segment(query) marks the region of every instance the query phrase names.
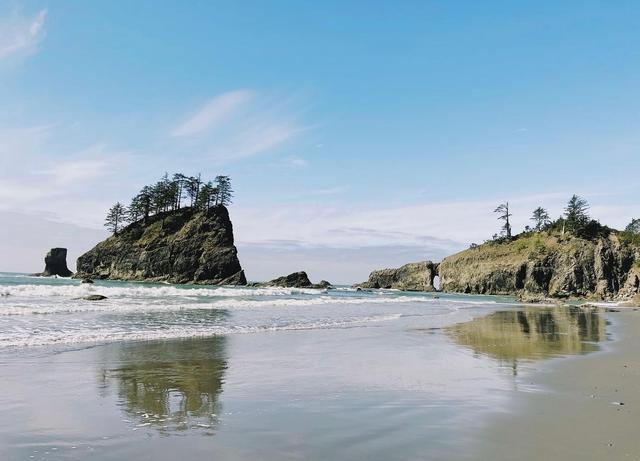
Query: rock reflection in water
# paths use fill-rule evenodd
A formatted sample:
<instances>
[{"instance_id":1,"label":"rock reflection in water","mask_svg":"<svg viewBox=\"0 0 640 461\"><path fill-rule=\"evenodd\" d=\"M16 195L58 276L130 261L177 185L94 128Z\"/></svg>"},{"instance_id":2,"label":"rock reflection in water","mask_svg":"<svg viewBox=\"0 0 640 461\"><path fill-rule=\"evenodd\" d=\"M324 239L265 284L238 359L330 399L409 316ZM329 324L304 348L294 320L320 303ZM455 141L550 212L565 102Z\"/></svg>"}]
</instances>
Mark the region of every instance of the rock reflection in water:
<instances>
[{"instance_id":1,"label":"rock reflection in water","mask_svg":"<svg viewBox=\"0 0 640 461\"><path fill-rule=\"evenodd\" d=\"M496 359L514 364L519 360L532 360L562 355L582 354L597 350L598 347L596 343L605 339L605 320L596 313L575 308L539 308L533 307L519 310L498 311L484 317L447 328L445 332L459 344L470 348L476 353L486 355Z\"/></svg>"},{"instance_id":2,"label":"rock reflection in water","mask_svg":"<svg viewBox=\"0 0 640 461\"><path fill-rule=\"evenodd\" d=\"M115 345L115 356L106 363L114 363L114 367L105 367L102 372L103 384L105 388L115 388L126 415L140 426L153 426L163 432L200 428L206 430L215 427L220 409L218 398L222 390L227 362L225 347L226 337L211 337L213 338L156 342L124 343Z\"/></svg>"}]
</instances>

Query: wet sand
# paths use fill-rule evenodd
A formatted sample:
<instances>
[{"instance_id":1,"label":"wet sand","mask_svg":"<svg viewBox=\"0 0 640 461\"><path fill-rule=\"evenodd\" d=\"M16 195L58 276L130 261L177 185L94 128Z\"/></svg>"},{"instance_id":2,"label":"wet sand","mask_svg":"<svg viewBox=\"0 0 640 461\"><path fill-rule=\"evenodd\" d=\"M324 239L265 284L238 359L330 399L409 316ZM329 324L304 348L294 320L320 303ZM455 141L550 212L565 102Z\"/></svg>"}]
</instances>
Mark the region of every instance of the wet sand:
<instances>
[{"instance_id":1,"label":"wet sand","mask_svg":"<svg viewBox=\"0 0 640 461\"><path fill-rule=\"evenodd\" d=\"M602 315L612 324L608 328L613 340L607 343L600 352L545 363L527 377L528 390L516 392L508 411L492 415L474 436L478 448L471 448L465 459L480 460L581 460L640 460L640 435L638 431L640 420L640 311L623 310Z\"/></svg>"},{"instance_id":2,"label":"wet sand","mask_svg":"<svg viewBox=\"0 0 640 461\"><path fill-rule=\"evenodd\" d=\"M11 461L20 459L169 460L177 459L284 460L342 459L349 460L571 460L638 459L637 410L640 400L640 311L600 314L573 309L498 305L464 309L465 322L452 322L463 314L421 317L409 315L367 327L290 331L165 341L129 341L75 348L47 347L0 353L0 459Z\"/></svg>"}]
</instances>

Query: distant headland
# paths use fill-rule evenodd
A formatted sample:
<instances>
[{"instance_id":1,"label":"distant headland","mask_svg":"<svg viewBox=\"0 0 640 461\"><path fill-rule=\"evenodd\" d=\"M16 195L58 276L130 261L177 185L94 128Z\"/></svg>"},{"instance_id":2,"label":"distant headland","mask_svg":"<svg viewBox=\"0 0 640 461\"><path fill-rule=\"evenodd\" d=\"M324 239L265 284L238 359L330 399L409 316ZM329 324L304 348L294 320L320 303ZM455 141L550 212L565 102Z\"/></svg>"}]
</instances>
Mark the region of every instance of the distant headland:
<instances>
[{"instance_id":1,"label":"distant headland","mask_svg":"<svg viewBox=\"0 0 640 461\"><path fill-rule=\"evenodd\" d=\"M458 293L501 295L515 295L526 301L542 301L546 298L585 298L597 300L626 300L640 297L640 219L633 219L623 232L600 224L588 215L588 203L574 194L567 204L564 215L553 221L542 206L534 210L531 219L533 226L528 226L520 234L512 235L511 218L512 214L508 203L500 204L495 211L502 223L501 232L480 245L472 244L470 248L445 258L439 263L425 262L406 265L400 268L374 271L366 282L354 286L364 288L390 288L420 291L434 291L437 276L440 291Z\"/></svg>"}]
</instances>

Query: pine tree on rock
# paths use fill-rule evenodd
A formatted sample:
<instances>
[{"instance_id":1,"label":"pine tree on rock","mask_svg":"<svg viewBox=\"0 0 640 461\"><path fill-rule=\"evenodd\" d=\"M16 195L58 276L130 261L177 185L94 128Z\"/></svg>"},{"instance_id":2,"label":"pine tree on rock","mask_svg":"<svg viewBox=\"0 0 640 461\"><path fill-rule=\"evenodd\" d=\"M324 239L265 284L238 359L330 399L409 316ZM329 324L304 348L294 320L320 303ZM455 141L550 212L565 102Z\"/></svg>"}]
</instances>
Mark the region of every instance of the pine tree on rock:
<instances>
[{"instance_id":1,"label":"pine tree on rock","mask_svg":"<svg viewBox=\"0 0 640 461\"><path fill-rule=\"evenodd\" d=\"M511 239L512 235L511 230L510 219L509 219L512 215L509 209L509 204L510 203L506 202L499 205L494 211L494 212L499 214L498 219L505 221L502 227L502 231L506 235L507 239Z\"/></svg>"},{"instance_id":2,"label":"pine tree on rock","mask_svg":"<svg viewBox=\"0 0 640 461\"><path fill-rule=\"evenodd\" d=\"M126 222L127 213L127 209L119 202L111 207L107 215L104 225L112 232L114 236L118 235L118 231Z\"/></svg>"}]
</instances>

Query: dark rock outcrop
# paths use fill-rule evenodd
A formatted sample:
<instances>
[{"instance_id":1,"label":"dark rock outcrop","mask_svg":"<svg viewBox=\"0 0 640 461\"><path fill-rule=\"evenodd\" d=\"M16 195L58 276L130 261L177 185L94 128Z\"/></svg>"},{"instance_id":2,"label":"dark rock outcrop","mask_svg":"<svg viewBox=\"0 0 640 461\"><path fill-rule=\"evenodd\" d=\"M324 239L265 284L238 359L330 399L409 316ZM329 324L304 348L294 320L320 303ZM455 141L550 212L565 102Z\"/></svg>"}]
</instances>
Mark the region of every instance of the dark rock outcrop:
<instances>
[{"instance_id":1,"label":"dark rock outcrop","mask_svg":"<svg viewBox=\"0 0 640 461\"><path fill-rule=\"evenodd\" d=\"M78 258L76 278L160 281L166 281L172 283L185 283L231 285L246 285L246 279L237 256L237 251L234 245L233 231L227 208L219 205L206 212L197 212L188 207L156 215L149 218L148 222L138 221L121 230L116 236L112 236Z\"/></svg>"},{"instance_id":2,"label":"dark rock outcrop","mask_svg":"<svg viewBox=\"0 0 640 461\"><path fill-rule=\"evenodd\" d=\"M53 276L70 277L74 274L68 269L66 260L67 254L67 248L52 248L45 257L45 268L43 272L33 275L42 276Z\"/></svg>"},{"instance_id":3,"label":"dark rock outcrop","mask_svg":"<svg viewBox=\"0 0 640 461\"><path fill-rule=\"evenodd\" d=\"M406 291L420 291L431 292L436 291L434 284L434 280L438 273L438 265L430 261L422 261L424 262L410 263L396 269L385 269L373 271L370 275L368 281L363 283L352 285L356 288L395 289Z\"/></svg>"},{"instance_id":4,"label":"dark rock outcrop","mask_svg":"<svg viewBox=\"0 0 640 461\"><path fill-rule=\"evenodd\" d=\"M591 240L568 236L551 235L543 232L527 235L521 235L513 241L506 243L487 243L461 252L446 258L440 263L439 272L442 291L482 294L533 295L556 298L571 297L588 297L598 299L630 298L640 291L640 255L636 249L622 243L617 233Z\"/></svg>"},{"instance_id":5,"label":"dark rock outcrop","mask_svg":"<svg viewBox=\"0 0 640 461\"><path fill-rule=\"evenodd\" d=\"M319 284L313 284L309 279L305 271L299 271L288 275L280 277L264 283L255 284L254 286L273 287L299 288L327 289L332 288L332 284L324 279Z\"/></svg>"},{"instance_id":6,"label":"dark rock outcrop","mask_svg":"<svg viewBox=\"0 0 640 461\"><path fill-rule=\"evenodd\" d=\"M98 301L106 299L108 299L106 296L97 294L92 294L94 295L89 295L85 297L81 298L84 300L93 301Z\"/></svg>"},{"instance_id":7,"label":"dark rock outcrop","mask_svg":"<svg viewBox=\"0 0 640 461\"><path fill-rule=\"evenodd\" d=\"M310 287L313 285L304 271L299 271L288 275L277 278L265 283L265 286L292 287L290 288L305 288Z\"/></svg>"}]
</instances>

